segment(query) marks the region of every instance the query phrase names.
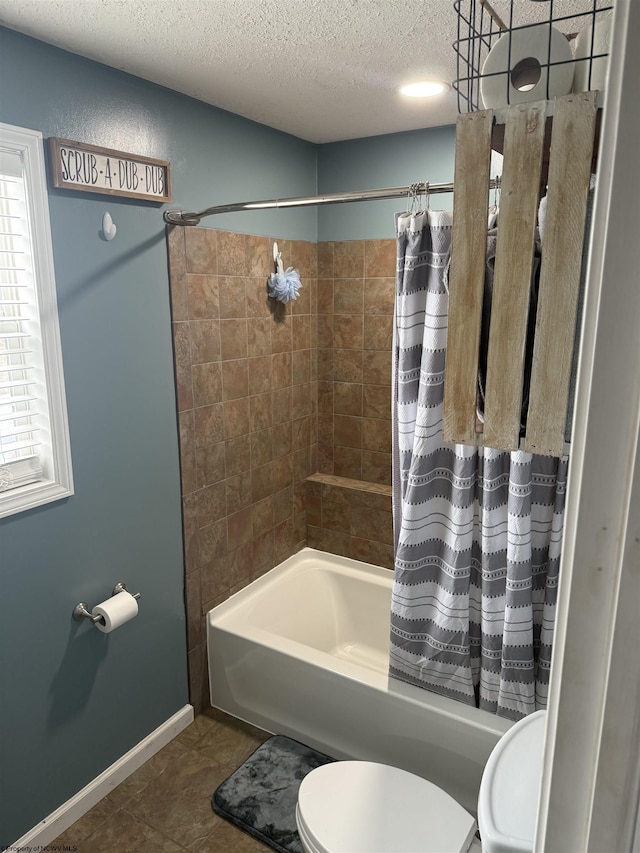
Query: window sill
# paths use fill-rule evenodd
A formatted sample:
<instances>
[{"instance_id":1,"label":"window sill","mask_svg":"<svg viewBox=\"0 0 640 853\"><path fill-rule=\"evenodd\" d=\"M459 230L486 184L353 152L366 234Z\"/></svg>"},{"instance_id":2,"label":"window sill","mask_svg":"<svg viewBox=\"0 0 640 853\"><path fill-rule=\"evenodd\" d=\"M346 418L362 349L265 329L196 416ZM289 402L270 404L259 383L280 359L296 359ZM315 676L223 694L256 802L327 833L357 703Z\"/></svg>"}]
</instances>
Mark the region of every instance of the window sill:
<instances>
[{"instance_id":1,"label":"window sill","mask_svg":"<svg viewBox=\"0 0 640 853\"><path fill-rule=\"evenodd\" d=\"M74 492L72 487L50 480L41 480L41 481L0 493L0 519L5 517L39 507L48 503L70 497Z\"/></svg>"}]
</instances>

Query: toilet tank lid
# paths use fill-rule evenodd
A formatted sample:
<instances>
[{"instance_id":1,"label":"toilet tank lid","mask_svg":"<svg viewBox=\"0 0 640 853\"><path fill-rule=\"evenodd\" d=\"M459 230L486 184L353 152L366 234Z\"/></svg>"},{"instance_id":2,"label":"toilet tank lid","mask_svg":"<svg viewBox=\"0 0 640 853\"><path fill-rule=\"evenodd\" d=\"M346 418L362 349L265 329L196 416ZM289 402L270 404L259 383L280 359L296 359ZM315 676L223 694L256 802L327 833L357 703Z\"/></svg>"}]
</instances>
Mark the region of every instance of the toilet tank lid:
<instances>
[{"instance_id":1,"label":"toilet tank lid","mask_svg":"<svg viewBox=\"0 0 640 853\"><path fill-rule=\"evenodd\" d=\"M500 740L492 752L483 773L478 800L478 820L483 849L487 853L532 853L536 822L542 765L544 730L546 712L542 710L533 713L515 723Z\"/></svg>"},{"instance_id":2,"label":"toilet tank lid","mask_svg":"<svg viewBox=\"0 0 640 853\"><path fill-rule=\"evenodd\" d=\"M319 848L344 853L413 853L417 850L426 853L461 853L468 850L476 829L475 820L452 797L429 781L401 769L377 763L364 761L338 761L315 769L302 780L298 796L298 817L305 831Z\"/></svg>"}]
</instances>

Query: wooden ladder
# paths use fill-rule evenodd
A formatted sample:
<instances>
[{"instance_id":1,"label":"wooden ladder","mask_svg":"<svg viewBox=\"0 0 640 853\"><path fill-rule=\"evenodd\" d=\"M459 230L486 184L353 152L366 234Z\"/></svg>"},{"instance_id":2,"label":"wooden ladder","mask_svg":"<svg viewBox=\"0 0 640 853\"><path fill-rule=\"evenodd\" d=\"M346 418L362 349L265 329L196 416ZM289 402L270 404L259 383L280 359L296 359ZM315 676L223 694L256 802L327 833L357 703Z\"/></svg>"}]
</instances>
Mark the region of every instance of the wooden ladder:
<instances>
[{"instance_id":1,"label":"wooden ladder","mask_svg":"<svg viewBox=\"0 0 640 853\"><path fill-rule=\"evenodd\" d=\"M561 457L564 450L588 198L596 127L597 92L586 92L554 100L548 165L547 209L542 250L526 423L522 431L522 408L536 228L544 153L548 102L514 105L504 112L504 158L486 364L484 425L476 419L477 389L485 284L490 165L494 116L491 110L465 114L457 120L448 335L445 376L443 440Z\"/></svg>"}]
</instances>

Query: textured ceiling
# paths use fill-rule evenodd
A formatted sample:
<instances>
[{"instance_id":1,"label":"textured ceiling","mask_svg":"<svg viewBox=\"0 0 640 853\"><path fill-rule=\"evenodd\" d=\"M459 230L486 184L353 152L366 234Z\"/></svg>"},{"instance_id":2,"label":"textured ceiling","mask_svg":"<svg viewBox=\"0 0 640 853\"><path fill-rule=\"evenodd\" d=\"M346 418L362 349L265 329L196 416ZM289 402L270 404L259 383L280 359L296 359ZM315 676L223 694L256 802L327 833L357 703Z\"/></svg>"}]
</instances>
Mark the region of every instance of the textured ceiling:
<instances>
[{"instance_id":1,"label":"textured ceiling","mask_svg":"<svg viewBox=\"0 0 640 853\"><path fill-rule=\"evenodd\" d=\"M0 0L0 24L313 142L326 142L455 123L458 105L453 90L435 100L417 101L403 98L396 92L400 84L426 77L452 82L456 73L452 43L456 37L456 17L452 0ZM518 23L545 18L549 3L513 0ZM562 15L589 8L593 0L562 0ZM508 1L497 0L492 4L508 18Z\"/></svg>"}]
</instances>

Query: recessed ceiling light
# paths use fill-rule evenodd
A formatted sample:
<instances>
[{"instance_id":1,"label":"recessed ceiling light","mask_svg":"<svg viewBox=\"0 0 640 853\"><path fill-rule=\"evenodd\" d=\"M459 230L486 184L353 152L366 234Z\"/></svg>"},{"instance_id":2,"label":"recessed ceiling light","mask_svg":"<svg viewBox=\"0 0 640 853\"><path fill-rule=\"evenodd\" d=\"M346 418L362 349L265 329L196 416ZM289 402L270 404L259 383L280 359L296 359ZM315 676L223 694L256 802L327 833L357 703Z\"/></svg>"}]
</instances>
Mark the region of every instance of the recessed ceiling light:
<instances>
[{"instance_id":1,"label":"recessed ceiling light","mask_svg":"<svg viewBox=\"0 0 640 853\"><path fill-rule=\"evenodd\" d=\"M431 80L429 81L419 81L401 86L399 90L402 95L414 98L423 98L436 96L446 91L449 87L445 82Z\"/></svg>"}]
</instances>

